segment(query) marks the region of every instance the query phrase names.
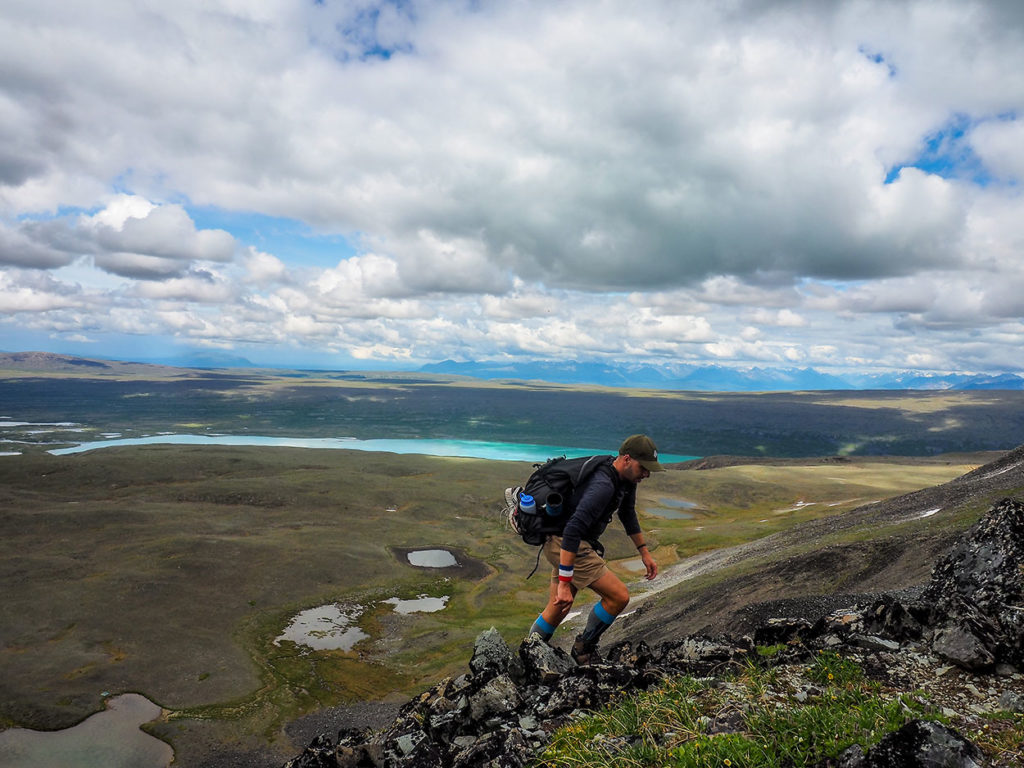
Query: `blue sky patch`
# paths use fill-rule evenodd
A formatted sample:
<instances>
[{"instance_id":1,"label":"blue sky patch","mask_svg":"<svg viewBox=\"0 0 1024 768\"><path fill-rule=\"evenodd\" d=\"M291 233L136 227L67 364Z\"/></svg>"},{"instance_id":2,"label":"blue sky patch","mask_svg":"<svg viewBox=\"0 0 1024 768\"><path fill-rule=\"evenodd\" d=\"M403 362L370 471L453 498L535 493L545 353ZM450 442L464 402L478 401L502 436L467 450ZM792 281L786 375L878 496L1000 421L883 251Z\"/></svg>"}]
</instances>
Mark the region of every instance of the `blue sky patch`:
<instances>
[{"instance_id":1,"label":"blue sky patch","mask_svg":"<svg viewBox=\"0 0 1024 768\"><path fill-rule=\"evenodd\" d=\"M895 65L891 62L880 52L872 49L866 46L862 45L858 49L863 56L873 63L885 66L887 68L889 78L896 78L898 71Z\"/></svg>"},{"instance_id":2,"label":"blue sky patch","mask_svg":"<svg viewBox=\"0 0 1024 768\"><path fill-rule=\"evenodd\" d=\"M186 207L187 211L194 221L197 229L222 229L227 231L243 244L252 246L258 250L274 255L294 267L333 267L340 261L354 256L357 252L348 239L341 235L318 234L307 225L296 220L254 213L231 211L210 207Z\"/></svg>"},{"instance_id":3,"label":"blue sky patch","mask_svg":"<svg viewBox=\"0 0 1024 768\"><path fill-rule=\"evenodd\" d=\"M393 55L401 53L413 53L415 49L411 41L393 41L389 44L382 43L380 33L381 7L392 7L398 15L415 20L415 14L411 4L403 0L385 0L380 7L369 7L358 10L355 15L336 27L337 32L344 41L358 50L358 60L363 61L375 59L390 60ZM348 51L334 54L342 61L348 61L352 56Z\"/></svg>"},{"instance_id":4,"label":"blue sky patch","mask_svg":"<svg viewBox=\"0 0 1024 768\"><path fill-rule=\"evenodd\" d=\"M993 181L993 177L977 155L970 143L970 131L981 122L963 113L957 113L938 129L924 137L918 156L903 163L897 164L890 168L885 179L886 184L894 183L902 169L912 167L943 178L964 180L985 187Z\"/></svg>"}]
</instances>

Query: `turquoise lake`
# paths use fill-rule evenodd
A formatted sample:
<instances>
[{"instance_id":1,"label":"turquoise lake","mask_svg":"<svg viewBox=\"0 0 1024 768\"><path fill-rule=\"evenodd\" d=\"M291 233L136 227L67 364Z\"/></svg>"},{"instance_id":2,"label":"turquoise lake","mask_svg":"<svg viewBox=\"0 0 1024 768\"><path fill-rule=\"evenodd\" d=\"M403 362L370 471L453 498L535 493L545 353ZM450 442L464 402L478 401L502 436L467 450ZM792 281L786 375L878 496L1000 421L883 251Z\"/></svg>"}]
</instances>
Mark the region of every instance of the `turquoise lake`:
<instances>
[{"instance_id":1,"label":"turquoise lake","mask_svg":"<svg viewBox=\"0 0 1024 768\"><path fill-rule=\"evenodd\" d=\"M494 460L539 462L558 455L570 457L617 453L617 446L589 448L498 442L432 439L376 439L360 440L352 438L291 438L232 435L163 434L138 438L115 439L87 442L67 448L54 449L48 452L55 455L72 454L109 447L165 444L293 447L317 449L336 449L385 452L397 454L417 454L446 457L475 458ZM661 454L659 460L663 463L672 463L690 460L696 456Z\"/></svg>"}]
</instances>

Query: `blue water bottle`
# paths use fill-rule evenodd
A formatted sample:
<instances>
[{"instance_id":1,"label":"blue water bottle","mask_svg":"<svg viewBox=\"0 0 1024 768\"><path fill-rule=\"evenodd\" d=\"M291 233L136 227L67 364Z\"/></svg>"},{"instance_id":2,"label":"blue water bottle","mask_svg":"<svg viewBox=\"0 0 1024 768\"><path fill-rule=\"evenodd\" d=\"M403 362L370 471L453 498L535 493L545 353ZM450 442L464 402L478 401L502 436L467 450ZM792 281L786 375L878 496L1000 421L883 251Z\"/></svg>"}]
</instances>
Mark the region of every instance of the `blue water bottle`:
<instances>
[{"instance_id":1,"label":"blue water bottle","mask_svg":"<svg viewBox=\"0 0 1024 768\"><path fill-rule=\"evenodd\" d=\"M519 508L522 513L527 514L535 514L536 510L535 501L531 495L524 493L520 495L519 502Z\"/></svg>"}]
</instances>

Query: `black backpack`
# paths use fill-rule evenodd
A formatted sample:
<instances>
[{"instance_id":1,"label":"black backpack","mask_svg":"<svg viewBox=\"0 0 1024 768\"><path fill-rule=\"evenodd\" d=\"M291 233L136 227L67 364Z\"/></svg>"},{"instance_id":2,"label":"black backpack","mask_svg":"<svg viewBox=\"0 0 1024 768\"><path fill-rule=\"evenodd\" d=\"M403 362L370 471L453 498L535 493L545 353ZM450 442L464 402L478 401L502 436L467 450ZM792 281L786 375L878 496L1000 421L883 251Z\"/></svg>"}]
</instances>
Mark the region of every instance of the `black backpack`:
<instances>
[{"instance_id":1,"label":"black backpack","mask_svg":"<svg viewBox=\"0 0 1024 768\"><path fill-rule=\"evenodd\" d=\"M536 469L529 477L524 487L510 499L509 520L511 526L527 544L535 546L543 544L549 535L560 535L568 519L569 504L576 488L603 465L610 464L613 457L605 455L571 458L559 457L550 459L542 465L535 464ZM518 499L523 493L533 497L535 508L531 514L519 508ZM559 514L548 514L547 507L550 501L552 508L558 508Z\"/></svg>"}]
</instances>

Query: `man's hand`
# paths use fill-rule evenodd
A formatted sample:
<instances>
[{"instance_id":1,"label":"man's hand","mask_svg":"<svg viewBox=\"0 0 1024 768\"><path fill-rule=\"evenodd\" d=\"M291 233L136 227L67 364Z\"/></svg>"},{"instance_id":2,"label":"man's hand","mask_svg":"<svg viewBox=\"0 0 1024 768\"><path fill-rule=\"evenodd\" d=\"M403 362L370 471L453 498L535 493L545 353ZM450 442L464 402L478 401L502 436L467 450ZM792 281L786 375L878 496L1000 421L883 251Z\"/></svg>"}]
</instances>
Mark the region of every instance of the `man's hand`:
<instances>
[{"instance_id":1,"label":"man's hand","mask_svg":"<svg viewBox=\"0 0 1024 768\"><path fill-rule=\"evenodd\" d=\"M656 562L651 555L648 549L645 548L641 550L641 558L646 570L645 580L653 580L657 575L658 571L658 567Z\"/></svg>"},{"instance_id":2,"label":"man's hand","mask_svg":"<svg viewBox=\"0 0 1024 768\"><path fill-rule=\"evenodd\" d=\"M574 596L571 586L571 582L560 581L557 586L555 598L555 605L561 610L566 610L573 604Z\"/></svg>"}]
</instances>

